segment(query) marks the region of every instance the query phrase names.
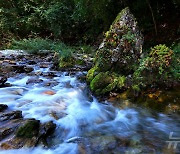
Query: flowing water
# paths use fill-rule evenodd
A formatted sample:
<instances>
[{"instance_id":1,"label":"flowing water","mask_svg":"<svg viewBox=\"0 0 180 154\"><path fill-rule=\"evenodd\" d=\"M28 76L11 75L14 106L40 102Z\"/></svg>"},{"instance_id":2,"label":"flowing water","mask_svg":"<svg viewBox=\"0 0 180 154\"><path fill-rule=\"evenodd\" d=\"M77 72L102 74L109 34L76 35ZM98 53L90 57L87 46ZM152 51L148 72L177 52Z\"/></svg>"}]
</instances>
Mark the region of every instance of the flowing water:
<instances>
[{"instance_id":1,"label":"flowing water","mask_svg":"<svg viewBox=\"0 0 180 154\"><path fill-rule=\"evenodd\" d=\"M10 77L7 82L13 85L10 87L0 88L0 103L7 104L11 110L21 110L24 118L35 118L41 121L42 123L47 122L52 120L57 126L54 135L47 140L50 144L49 148L38 147L31 149L8 150L4 151L0 150L0 154L47 154L63 154L92 153L166 153L168 150L168 145L166 141L169 141L170 132L173 132L173 136L177 137L180 136L180 125L178 117L155 112L140 108L141 107L121 108L116 108L108 102L98 102L96 98L89 95L86 84L78 80L78 77L82 75L84 72L69 73L53 71L54 77L47 75L50 71L49 68L40 68L37 64L34 67L34 75L18 74L14 77ZM179 144L176 149L172 149L172 151L177 152L179 147Z\"/></svg>"}]
</instances>

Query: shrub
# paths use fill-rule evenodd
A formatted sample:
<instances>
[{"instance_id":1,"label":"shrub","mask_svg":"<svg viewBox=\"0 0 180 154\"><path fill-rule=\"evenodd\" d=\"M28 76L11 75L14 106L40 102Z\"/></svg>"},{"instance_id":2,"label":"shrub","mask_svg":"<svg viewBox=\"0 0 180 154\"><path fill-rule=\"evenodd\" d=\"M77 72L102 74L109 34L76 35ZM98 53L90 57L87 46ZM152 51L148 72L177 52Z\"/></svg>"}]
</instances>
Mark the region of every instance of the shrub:
<instances>
[{"instance_id":1,"label":"shrub","mask_svg":"<svg viewBox=\"0 0 180 154\"><path fill-rule=\"evenodd\" d=\"M161 74L163 73L165 69L169 67L172 60L173 51L167 47L165 46L167 45L160 45L162 44L158 45L153 48L151 48L151 51L149 57L146 61L146 64L145 64L147 68L149 68L154 69L152 70L158 69L160 75Z\"/></svg>"},{"instance_id":2,"label":"shrub","mask_svg":"<svg viewBox=\"0 0 180 154\"><path fill-rule=\"evenodd\" d=\"M149 54L146 58L142 59L138 68L134 73L133 75L133 79L134 83L133 87L137 87L134 89L138 89L139 87L137 86L140 86L147 87L145 86L159 83L157 84L162 84L167 83L163 81L166 81L173 80L174 76L173 78L172 70L174 70L172 66L172 62L174 61L174 52L169 48L165 45L161 45L161 44L152 48Z\"/></svg>"}]
</instances>

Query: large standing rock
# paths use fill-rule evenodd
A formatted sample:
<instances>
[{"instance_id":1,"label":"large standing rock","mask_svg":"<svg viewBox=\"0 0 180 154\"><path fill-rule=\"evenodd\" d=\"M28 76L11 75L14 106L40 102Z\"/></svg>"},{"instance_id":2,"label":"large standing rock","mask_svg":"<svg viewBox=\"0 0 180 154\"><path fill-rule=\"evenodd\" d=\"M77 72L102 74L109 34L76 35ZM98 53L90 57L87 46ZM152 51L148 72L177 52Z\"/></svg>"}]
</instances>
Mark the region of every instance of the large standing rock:
<instances>
[{"instance_id":1,"label":"large standing rock","mask_svg":"<svg viewBox=\"0 0 180 154\"><path fill-rule=\"evenodd\" d=\"M118 73L129 73L130 70L133 69L133 65L137 63L140 57L142 49L143 39L142 35L137 25L137 23L134 17L130 12L129 8L126 8L120 12L108 31L106 32L105 37L97 52L97 55L96 64L101 71L105 71L112 70Z\"/></svg>"},{"instance_id":2,"label":"large standing rock","mask_svg":"<svg viewBox=\"0 0 180 154\"><path fill-rule=\"evenodd\" d=\"M109 91L110 91L116 87L116 83L117 84L121 83L117 80L122 79L122 78L117 77L120 76L124 75L126 76L133 73L136 67L139 62L139 59L142 53L143 37L137 25L135 18L130 12L129 8L125 8L120 12L108 31L106 32L105 37L99 48L96 53L95 66L91 69L89 71L87 75L87 81L91 83L92 82L96 85L95 81L93 81L100 72L111 72L107 74L115 73L115 76L114 74L110 77L112 81L108 84L113 84L112 88L108 87ZM103 88L101 84L101 87L96 86L98 90L102 89L102 90L109 85L105 85ZM98 80L103 82L104 78L102 74L102 80L100 79ZM96 91L96 89L91 88L91 90ZM123 83L118 87L122 87ZM108 92L106 89L105 92Z\"/></svg>"}]
</instances>

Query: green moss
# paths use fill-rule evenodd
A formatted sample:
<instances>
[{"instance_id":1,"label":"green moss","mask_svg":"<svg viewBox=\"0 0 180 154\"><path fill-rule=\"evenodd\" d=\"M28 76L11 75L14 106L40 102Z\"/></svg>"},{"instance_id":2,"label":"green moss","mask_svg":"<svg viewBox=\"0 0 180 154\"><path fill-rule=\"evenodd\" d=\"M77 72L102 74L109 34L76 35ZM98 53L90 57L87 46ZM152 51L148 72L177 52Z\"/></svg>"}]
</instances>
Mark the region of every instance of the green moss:
<instances>
[{"instance_id":1,"label":"green moss","mask_svg":"<svg viewBox=\"0 0 180 154\"><path fill-rule=\"evenodd\" d=\"M86 78L88 83L89 83L93 80L95 73L96 72L98 68L96 64L95 66L90 69L87 74Z\"/></svg>"},{"instance_id":2,"label":"green moss","mask_svg":"<svg viewBox=\"0 0 180 154\"><path fill-rule=\"evenodd\" d=\"M75 64L80 65L84 65L85 63L86 62L82 59L77 59L75 62Z\"/></svg>"},{"instance_id":3,"label":"green moss","mask_svg":"<svg viewBox=\"0 0 180 154\"><path fill-rule=\"evenodd\" d=\"M118 81L117 79L114 79L112 83L111 83L102 90L102 94L104 94L108 92L110 92L116 88Z\"/></svg>"},{"instance_id":4,"label":"green moss","mask_svg":"<svg viewBox=\"0 0 180 154\"><path fill-rule=\"evenodd\" d=\"M18 137L31 138L34 136L37 136L39 132L39 126L40 122L37 120L28 120L23 126L19 127L16 133L17 138Z\"/></svg>"},{"instance_id":5,"label":"green moss","mask_svg":"<svg viewBox=\"0 0 180 154\"><path fill-rule=\"evenodd\" d=\"M104 72L109 71L112 66L111 60L112 52L111 50L107 48L103 48L103 49L98 50L97 53L96 61L95 62L99 69L99 71L100 71Z\"/></svg>"},{"instance_id":6,"label":"green moss","mask_svg":"<svg viewBox=\"0 0 180 154\"><path fill-rule=\"evenodd\" d=\"M113 77L108 73L110 72L106 72L104 73L102 72L100 73L94 77L95 78L91 81L90 85L90 89L96 93L97 94L99 94L99 91L101 91L105 88L110 84L113 82Z\"/></svg>"},{"instance_id":7,"label":"green moss","mask_svg":"<svg viewBox=\"0 0 180 154\"><path fill-rule=\"evenodd\" d=\"M117 78L118 82L117 83L117 87L120 88L124 87L125 86L126 78L125 76L121 76Z\"/></svg>"},{"instance_id":8,"label":"green moss","mask_svg":"<svg viewBox=\"0 0 180 154\"><path fill-rule=\"evenodd\" d=\"M90 86L91 90L95 92L96 96L97 95L105 94L112 91L118 88L119 89L120 89L125 86L126 77L124 76L119 76L118 74L107 72L102 72L100 73L94 77L95 78L91 81Z\"/></svg>"}]
</instances>

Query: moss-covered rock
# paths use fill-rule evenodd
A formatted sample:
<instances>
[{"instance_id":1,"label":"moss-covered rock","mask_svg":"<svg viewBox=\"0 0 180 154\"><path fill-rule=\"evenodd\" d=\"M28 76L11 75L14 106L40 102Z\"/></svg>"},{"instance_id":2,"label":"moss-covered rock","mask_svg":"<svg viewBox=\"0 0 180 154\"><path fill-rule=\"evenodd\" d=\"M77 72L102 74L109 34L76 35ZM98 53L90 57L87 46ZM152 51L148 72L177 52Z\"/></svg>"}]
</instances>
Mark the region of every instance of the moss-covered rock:
<instances>
[{"instance_id":1,"label":"moss-covered rock","mask_svg":"<svg viewBox=\"0 0 180 154\"><path fill-rule=\"evenodd\" d=\"M39 131L40 121L38 120L28 120L24 122L24 124L20 127L18 129L16 133L17 138L18 137L27 138L31 138L38 135Z\"/></svg>"},{"instance_id":2,"label":"moss-covered rock","mask_svg":"<svg viewBox=\"0 0 180 154\"><path fill-rule=\"evenodd\" d=\"M104 94L116 90L123 88L125 85L126 80L126 76L132 73L138 65L140 56L142 51L143 38L141 33L137 25L137 23L134 17L130 12L129 8L126 8L120 12L108 31L105 33L105 37L99 48L96 53L95 60L95 66L88 71L87 78L87 82L90 83L90 89L97 94Z\"/></svg>"},{"instance_id":3,"label":"moss-covered rock","mask_svg":"<svg viewBox=\"0 0 180 154\"><path fill-rule=\"evenodd\" d=\"M124 87L125 86L126 78L125 76L118 76L118 74L107 72L100 72L99 74L94 77L90 84L90 89L95 92L96 95L105 94L112 91L116 89L120 89Z\"/></svg>"},{"instance_id":4,"label":"moss-covered rock","mask_svg":"<svg viewBox=\"0 0 180 154\"><path fill-rule=\"evenodd\" d=\"M108 31L105 33L105 37L98 50L96 56L96 63L100 70L103 71L107 71L112 70L113 72L120 73L124 73L128 74L132 70L134 70L134 66L140 61L139 60L142 50L143 38L141 33L137 25L137 23L134 17L130 12L129 8L126 8L120 12Z\"/></svg>"},{"instance_id":5,"label":"moss-covered rock","mask_svg":"<svg viewBox=\"0 0 180 154\"><path fill-rule=\"evenodd\" d=\"M100 73L94 77L95 78L91 81L90 86L91 90L95 92L96 94L100 94L103 89L107 87L107 86L113 82L113 78L110 74L109 72L105 72L105 73L102 72Z\"/></svg>"},{"instance_id":6,"label":"moss-covered rock","mask_svg":"<svg viewBox=\"0 0 180 154\"><path fill-rule=\"evenodd\" d=\"M86 78L88 83L90 83L93 79L95 75L97 70L98 70L98 67L96 65L90 69L87 74Z\"/></svg>"}]
</instances>

